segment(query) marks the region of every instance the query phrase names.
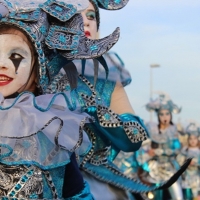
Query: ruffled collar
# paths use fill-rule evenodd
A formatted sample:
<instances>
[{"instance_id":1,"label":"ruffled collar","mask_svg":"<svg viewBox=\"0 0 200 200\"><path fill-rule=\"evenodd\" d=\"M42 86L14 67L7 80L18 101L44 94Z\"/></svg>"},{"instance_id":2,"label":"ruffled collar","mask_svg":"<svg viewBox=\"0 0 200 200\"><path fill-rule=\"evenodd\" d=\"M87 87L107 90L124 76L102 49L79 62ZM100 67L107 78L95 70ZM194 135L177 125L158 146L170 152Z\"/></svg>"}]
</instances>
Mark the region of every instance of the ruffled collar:
<instances>
[{"instance_id":1,"label":"ruffled collar","mask_svg":"<svg viewBox=\"0 0 200 200\"><path fill-rule=\"evenodd\" d=\"M48 148L52 146L53 150L57 145L62 151L69 152L77 151L79 155L86 153L91 146L91 144L87 135L83 130L83 127L90 117L88 114L82 112L80 106L73 107L66 93L50 94L43 95L36 97L31 92L25 92L13 99L6 99L0 94L0 118L1 126L0 130L1 146L4 145L13 152L17 149L20 143L20 152L24 151L28 152L31 147L27 146L25 141L34 140L34 144L40 153L44 154L42 144L40 133L42 132L45 144ZM27 161L27 155L22 154L18 155L15 161ZM36 163L42 164L41 158L38 153L38 157L34 158L29 155L30 159ZM56 162L66 162L66 157L64 152ZM9 155L14 159L13 154Z\"/></svg>"}]
</instances>

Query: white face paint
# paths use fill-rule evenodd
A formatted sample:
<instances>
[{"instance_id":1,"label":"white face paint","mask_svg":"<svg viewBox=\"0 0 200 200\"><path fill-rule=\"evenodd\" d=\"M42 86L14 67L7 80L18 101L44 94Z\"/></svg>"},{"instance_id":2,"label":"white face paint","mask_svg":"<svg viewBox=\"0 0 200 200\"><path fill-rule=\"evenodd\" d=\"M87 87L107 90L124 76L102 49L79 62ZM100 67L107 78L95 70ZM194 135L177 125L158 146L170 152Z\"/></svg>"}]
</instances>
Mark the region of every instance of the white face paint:
<instances>
[{"instance_id":1,"label":"white face paint","mask_svg":"<svg viewBox=\"0 0 200 200\"><path fill-rule=\"evenodd\" d=\"M31 51L28 45L23 39L23 38L17 35L11 34L2 34L4 35L0 35L0 92L2 93L4 97L8 96L16 92L21 92L26 84L28 80L32 66L31 59Z\"/></svg>"},{"instance_id":2,"label":"white face paint","mask_svg":"<svg viewBox=\"0 0 200 200\"><path fill-rule=\"evenodd\" d=\"M170 125L171 117L170 111L165 109L161 109L163 110L160 110L158 114L159 114L159 117L161 125L168 126Z\"/></svg>"}]
</instances>

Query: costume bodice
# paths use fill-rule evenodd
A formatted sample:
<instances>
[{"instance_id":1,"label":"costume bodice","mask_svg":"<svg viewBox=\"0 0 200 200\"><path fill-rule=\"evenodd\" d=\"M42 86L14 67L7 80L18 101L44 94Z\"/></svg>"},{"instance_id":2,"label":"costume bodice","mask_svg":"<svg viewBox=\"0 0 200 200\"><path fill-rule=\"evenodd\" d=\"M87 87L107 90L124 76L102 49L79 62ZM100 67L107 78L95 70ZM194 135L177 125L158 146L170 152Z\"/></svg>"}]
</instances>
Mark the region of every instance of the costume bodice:
<instances>
[{"instance_id":1,"label":"costume bodice","mask_svg":"<svg viewBox=\"0 0 200 200\"><path fill-rule=\"evenodd\" d=\"M95 87L96 95L96 102L101 105L104 106L108 107L110 106L111 96L115 87L116 82L111 81L103 79L98 79ZM77 88L78 93L82 94L82 93L87 95L90 96L91 96L92 93L90 89L83 81L79 79L78 82L78 90ZM92 84L94 83L94 77L92 77L86 76L87 80ZM81 98L80 95L79 98Z\"/></svg>"},{"instance_id":2,"label":"costume bodice","mask_svg":"<svg viewBox=\"0 0 200 200\"><path fill-rule=\"evenodd\" d=\"M77 105L73 112L69 109L73 107L70 102L65 101L70 97L66 94L54 94L43 95L36 97L31 93L26 92L13 99L4 99L1 95L0 98L1 103L0 112L1 123L0 136L1 137L0 144L1 149L0 162L0 189L0 196L18 199L31 199L29 198L41 199L45 198L50 199L62 199L63 185L66 165L69 163L72 152L76 152L77 155L86 153L91 148L91 144L86 133L79 129L84 126L84 122L88 116L86 113L82 113L81 109Z\"/></svg>"},{"instance_id":3,"label":"costume bodice","mask_svg":"<svg viewBox=\"0 0 200 200\"><path fill-rule=\"evenodd\" d=\"M147 124L147 128L150 136L151 142L151 148L155 149L155 153L157 156L161 155L165 155L170 156L176 154L177 152L181 147L178 137L178 133L175 125L170 125L168 128L161 130L158 129L158 125L153 123L149 123L151 124Z\"/></svg>"}]
</instances>

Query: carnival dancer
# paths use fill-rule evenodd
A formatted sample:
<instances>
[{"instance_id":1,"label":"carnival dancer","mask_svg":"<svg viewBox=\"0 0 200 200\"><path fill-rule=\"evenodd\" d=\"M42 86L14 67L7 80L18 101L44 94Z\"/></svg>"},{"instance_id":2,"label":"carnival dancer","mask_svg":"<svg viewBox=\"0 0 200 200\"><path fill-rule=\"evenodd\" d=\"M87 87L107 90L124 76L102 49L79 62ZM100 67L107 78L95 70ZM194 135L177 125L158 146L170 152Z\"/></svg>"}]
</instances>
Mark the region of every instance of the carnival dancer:
<instances>
[{"instance_id":1,"label":"carnival dancer","mask_svg":"<svg viewBox=\"0 0 200 200\"><path fill-rule=\"evenodd\" d=\"M200 129L197 125L196 123L192 122L186 127L185 132L188 136L188 146L182 148L181 153L177 157L178 162L181 164L189 157L193 157L193 158L189 166L185 172L184 172L182 180L182 185L184 193L184 200L200 199L200 173L199 169L200 165L200 154L199 141Z\"/></svg>"},{"instance_id":2,"label":"carnival dancer","mask_svg":"<svg viewBox=\"0 0 200 200\"><path fill-rule=\"evenodd\" d=\"M37 199L93 199L87 184L83 179L78 167L76 160L76 156L85 155L91 148L91 143L87 135L83 130L85 123L90 123L94 119L84 112L83 112L77 97L77 93L68 91L69 81L65 79L56 84L60 76L59 71L67 62L75 57L81 58L81 49L84 48L84 57L96 57L100 56L112 46L117 40L119 35L117 30L108 38L94 41L92 44L98 46L94 52L88 43L89 41L81 30L79 25L83 22L80 14L88 5L88 1L81 0L65 1L48 1L38 0L32 1L0 0L0 103L0 116L1 120L0 135L0 145L1 149L0 154L0 199ZM59 90L65 88L65 93L59 93Z\"/></svg>"},{"instance_id":3,"label":"carnival dancer","mask_svg":"<svg viewBox=\"0 0 200 200\"><path fill-rule=\"evenodd\" d=\"M142 142L146 137L146 131L140 118L133 115L124 114L119 116L103 105L99 104L99 99L95 88L84 76L78 75L71 60L76 59L82 59L95 58L102 62L102 54L109 50L117 41L119 37L119 29L115 30L111 35L103 39L91 40L85 37L83 30L81 12L88 6L88 2L83 0L48 1L38 0L32 1L0 0L0 81L1 103L0 107L1 127L0 143L1 149L0 163L1 169L0 193L1 199L93 199L87 184L83 179L76 162L77 158L81 168L91 174L103 177L105 182L115 179L116 184L123 188L123 181L127 182L125 187L137 192L158 189L157 185L148 186L126 178L116 170L112 163L106 161L105 156L109 148L133 151L139 148ZM181 170L176 173L168 183L162 185L167 186L175 181L186 168L190 160L188 160ZM65 70L66 74L61 74L61 67ZM101 140L96 147L96 139Z\"/></svg>"},{"instance_id":4,"label":"carnival dancer","mask_svg":"<svg viewBox=\"0 0 200 200\"><path fill-rule=\"evenodd\" d=\"M94 149L93 153L88 160L85 165L80 165L83 171L84 177L89 183L92 192L96 199L102 199L102 193L105 199L128 199L126 190L134 194L138 200L142 198L135 193L144 193L147 191L153 190L157 187L152 188L151 186L146 188L139 181L135 176L129 177L120 171L113 162L115 158L121 150L125 152L135 152L141 144L139 146L135 145L134 147L127 141L122 136L120 132L113 132L113 137L120 137L121 143L112 138L110 145L106 140L103 135L99 134L99 129L93 128L92 131L96 138L94 145L93 144ZM118 65L113 65L113 61L108 59L110 55L106 55L105 60L107 61L107 65L103 66L103 60L99 66L97 60L87 60L82 66L79 61L74 62L79 69L78 71L84 74L95 86L97 94L97 103L104 106L109 107L116 113L117 113L121 120L135 118L135 117L139 119L134 113L123 87L131 81L130 77L125 69L121 67L117 69ZM99 27L100 21L99 9L98 5L102 3L101 1L90 0L91 4L82 14L84 22L84 30L87 37L95 40L97 35L97 31ZM104 68L102 71L102 65L106 70L109 69L108 77L105 80ZM109 121L112 113L105 112L105 117ZM136 134L137 136L137 124L133 125ZM109 6L110 9L116 9L114 4ZM124 63L120 61L122 67ZM85 67L84 71L81 70ZM116 5L119 7L119 3ZM106 8L105 4L104 8Z\"/></svg>"},{"instance_id":5,"label":"carnival dancer","mask_svg":"<svg viewBox=\"0 0 200 200\"><path fill-rule=\"evenodd\" d=\"M154 183L159 185L161 181L162 182L168 179L179 167L176 157L180 150L181 146L178 137L178 132L172 120L172 113L178 113L182 110L176 106L166 93L160 93L159 97L155 100L151 100L146 106L147 111L155 111L158 117L158 123L151 122L147 123L147 128L149 133L150 139L149 145L145 145L137 154L137 160L142 169L139 173L142 180L147 183ZM181 185L179 180L168 189L170 195L169 199L183 200L183 195ZM155 199L161 200L166 198L166 196L163 197L163 192L164 191L160 190L155 193Z\"/></svg>"},{"instance_id":6,"label":"carnival dancer","mask_svg":"<svg viewBox=\"0 0 200 200\"><path fill-rule=\"evenodd\" d=\"M118 28L112 35L104 39L92 41L86 38L80 27L82 23L80 12L88 6L87 1L56 1L36 1L32 2L26 1L21 2L13 0L7 1L2 0L0 3L0 11L1 15L0 24L0 66L1 82L0 86L1 98L0 116L1 118L1 155L0 159L1 167L1 183L0 195L2 199L7 199L11 198L18 199L93 199L90 193L87 185L79 171L76 161L75 155L84 155L91 149L91 144L83 129L84 124L88 121L89 115L83 112L79 98L86 99L80 93L68 90L70 83L68 79L59 74L60 69L70 60L74 58L83 58L97 57L101 55L111 47L117 40L119 36ZM85 82L94 94L91 85L82 78L81 80ZM62 89L65 93L59 93ZM92 46L96 46L94 51Z\"/></svg>"}]
</instances>

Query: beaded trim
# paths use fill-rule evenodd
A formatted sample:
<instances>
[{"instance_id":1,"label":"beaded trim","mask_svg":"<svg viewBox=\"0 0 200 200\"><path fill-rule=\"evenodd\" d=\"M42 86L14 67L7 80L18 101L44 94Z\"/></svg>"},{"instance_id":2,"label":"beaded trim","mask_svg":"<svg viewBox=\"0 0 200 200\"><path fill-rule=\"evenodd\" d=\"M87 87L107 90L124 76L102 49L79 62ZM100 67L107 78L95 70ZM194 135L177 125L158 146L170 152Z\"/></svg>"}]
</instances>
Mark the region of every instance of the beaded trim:
<instances>
[{"instance_id":1,"label":"beaded trim","mask_svg":"<svg viewBox=\"0 0 200 200\"><path fill-rule=\"evenodd\" d=\"M89 161L94 153L94 150L96 142L96 137L93 131L87 127L85 127L85 130L90 137L90 140L92 144L92 146L90 150L83 159L81 163L80 162L80 167L83 168L87 161Z\"/></svg>"},{"instance_id":2,"label":"beaded trim","mask_svg":"<svg viewBox=\"0 0 200 200\"><path fill-rule=\"evenodd\" d=\"M72 152L76 151L75 150L81 146L83 139L83 132L84 126L86 122L89 118L90 117L86 117L81 121L79 129L79 139L76 144L73 148L68 151Z\"/></svg>"},{"instance_id":3,"label":"beaded trim","mask_svg":"<svg viewBox=\"0 0 200 200\"><path fill-rule=\"evenodd\" d=\"M111 110L107 107L99 105L97 106L96 103L96 93L94 89L94 87L86 78L81 75L79 75L79 77L88 87L91 91L92 92L91 96L89 96L85 94L81 94L82 99L85 101L84 104L85 108L90 109L90 107L97 107L97 118L98 116L99 124L103 127L108 128L112 128L123 127L124 130L127 136L130 140L133 143L137 143L141 141L143 141L147 139L147 133L143 127L136 121L132 121L124 122L120 119L119 115L118 115Z\"/></svg>"},{"instance_id":4,"label":"beaded trim","mask_svg":"<svg viewBox=\"0 0 200 200\"><path fill-rule=\"evenodd\" d=\"M61 121L60 126L57 131L54 139L56 145L58 145L58 136L62 128L63 124L63 120L58 117L54 116L56 117L54 117L50 120L39 130L35 133L31 134L27 136L17 137L18 136L14 137L4 136L0 136L0 137L4 138L19 139L33 136L37 134L43 130L48 126L49 126L50 123L55 120L58 119Z\"/></svg>"},{"instance_id":5,"label":"beaded trim","mask_svg":"<svg viewBox=\"0 0 200 200\"><path fill-rule=\"evenodd\" d=\"M106 164L104 164L105 167L114 173L114 174L119 175L130 180L134 181L134 182L144 186L147 187L148 191L146 189L145 191L141 189L142 190L137 190L136 192L138 193L142 193L144 194L149 191L154 191L160 189L158 188L162 189L162 187L164 187L167 183L168 185L168 183L172 177L168 180L161 183L158 186L154 185L150 185L150 186L139 181L139 178L138 180L134 178L130 177L129 177L125 175L116 168L113 166ZM191 160L191 158L188 158L181 167L182 168L187 168L187 167L189 164ZM127 188L120 186L122 185L116 184L115 183L113 184L121 188L126 189L127 189ZM98 175L96 176L103 180L103 178ZM185 171L181 169L178 171L182 171L181 174ZM90 171L95 174L97 173L95 173L90 170L88 171ZM181 172L176 172L176 174L180 173ZM136 191L132 191L134 192Z\"/></svg>"},{"instance_id":6,"label":"beaded trim","mask_svg":"<svg viewBox=\"0 0 200 200\"><path fill-rule=\"evenodd\" d=\"M17 197L16 196L21 190L27 182L33 175L34 173L35 167L31 166L32 167L29 167L27 172L23 175L13 188L9 191L7 195L9 196L7 197L13 198Z\"/></svg>"},{"instance_id":7,"label":"beaded trim","mask_svg":"<svg viewBox=\"0 0 200 200\"><path fill-rule=\"evenodd\" d=\"M91 96L89 96L85 94L82 93L81 96L82 98L85 102L84 106L87 107L92 106L96 106L96 99L95 101L96 95L96 90L95 92L94 87L84 76L80 75L79 76L79 77L83 83L85 83L88 87L92 93Z\"/></svg>"},{"instance_id":8,"label":"beaded trim","mask_svg":"<svg viewBox=\"0 0 200 200\"><path fill-rule=\"evenodd\" d=\"M8 181L5 177L2 178L5 178L5 183L9 186L7 189L6 187L2 188L6 191L1 191L1 195L7 195L5 196L0 196L0 199L5 200L17 200L38 199L44 199L46 198L42 198L43 193L42 174L43 174L46 179L48 185L49 185L51 193L52 193L52 199L61 199L59 198L58 197L58 193L54 184L51 176L49 172L50 171L41 170L40 168L36 167L33 165L24 165L22 166L17 166L16 165L14 169L10 168L13 166L6 166L11 173L11 174L5 170L3 166L1 166L2 171L1 176L4 176L4 174L9 177L10 181L9 185L9 179ZM13 175L11 170L16 170ZM11 184L12 184L12 188L10 188L10 185ZM20 171L20 168L24 170ZM14 180L17 179L18 181Z\"/></svg>"},{"instance_id":9,"label":"beaded trim","mask_svg":"<svg viewBox=\"0 0 200 200\"><path fill-rule=\"evenodd\" d=\"M97 115L101 126L104 127L119 127L123 124L119 117L118 116L118 115L113 112L113 111L106 107L102 106L99 105L97 108Z\"/></svg>"},{"instance_id":10,"label":"beaded trim","mask_svg":"<svg viewBox=\"0 0 200 200\"><path fill-rule=\"evenodd\" d=\"M142 185L148 188L146 189L148 190L138 189L134 189L134 190L129 187L128 188L125 186L123 186L127 184L124 183L123 185L112 180L110 179L109 181L104 178L96 172L91 170L86 167L83 168L83 170L94 176L98 179L103 181L107 183L115 186L124 190L128 190L132 192L140 193L144 193L144 194L149 191L153 191L159 188L159 185L157 188L155 185L155 187L151 189L151 187L147 185L144 184L138 180L133 178L128 177L121 172L117 169L111 166L103 164L103 166L105 166L108 170L112 172L118 176L120 176L126 179L133 181L133 185L135 182L135 184L139 184L141 188ZM163 185L166 183L161 184ZM137 188L139 188L138 186Z\"/></svg>"},{"instance_id":11,"label":"beaded trim","mask_svg":"<svg viewBox=\"0 0 200 200\"><path fill-rule=\"evenodd\" d=\"M132 143L136 143L140 141L143 141L147 139L147 134L144 128L137 122L130 121L128 122L123 122L118 116L118 115L111 111L109 108L101 106L98 106L97 109L97 115L101 126L107 128L114 128L122 126L127 136L130 140Z\"/></svg>"},{"instance_id":12,"label":"beaded trim","mask_svg":"<svg viewBox=\"0 0 200 200\"><path fill-rule=\"evenodd\" d=\"M58 198L58 194L56 188L53 183L52 178L49 172L47 171L43 171L44 174L48 184L51 189L53 197L53 199L57 200L56 199Z\"/></svg>"},{"instance_id":13,"label":"beaded trim","mask_svg":"<svg viewBox=\"0 0 200 200\"><path fill-rule=\"evenodd\" d=\"M140 141L143 141L147 139L147 134L144 128L137 122L132 122L132 121L130 122L123 122L123 126L126 133L128 137L131 141L132 143L136 143Z\"/></svg>"},{"instance_id":14,"label":"beaded trim","mask_svg":"<svg viewBox=\"0 0 200 200\"><path fill-rule=\"evenodd\" d=\"M81 163L80 162L80 167L83 168L84 168L85 163L89 161L91 164L96 165L101 165L107 163L107 158L110 148L111 147L106 147L103 149L102 149L95 151L96 139L95 133L89 128L87 127L85 127L85 131L86 131L90 138L91 143L92 141L92 146L90 150L83 159Z\"/></svg>"},{"instance_id":15,"label":"beaded trim","mask_svg":"<svg viewBox=\"0 0 200 200\"><path fill-rule=\"evenodd\" d=\"M86 167L84 167L83 170L94 176L98 179L103 181L109 184L111 184L117 187L122 189L127 190L127 187L123 186L122 185L117 183L112 180L107 181L107 180L100 175L98 173L91 170ZM117 172L116 175L121 176L122 174L122 177L129 179L131 178L125 176L125 175L120 173L119 171L113 170L111 171L113 172ZM145 191L139 190L141 191L135 190L133 191L132 189L132 192L139 192L137 193L141 192L141 193ZM134 182L137 181L137 183L140 183L140 186L141 184L142 183L137 180L133 180ZM131 190L130 188L129 190Z\"/></svg>"},{"instance_id":16,"label":"beaded trim","mask_svg":"<svg viewBox=\"0 0 200 200\"><path fill-rule=\"evenodd\" d=\"M111 147L106 147L103 149L99 149L101 150L95 151L95 152L91 158L90 162L91 164L99 166L100 165L105 164L109 161L107 159L110 148Z\"/></svg>"}]
</instances>

